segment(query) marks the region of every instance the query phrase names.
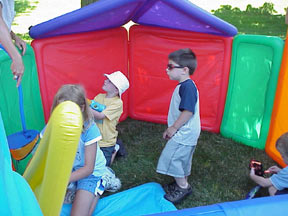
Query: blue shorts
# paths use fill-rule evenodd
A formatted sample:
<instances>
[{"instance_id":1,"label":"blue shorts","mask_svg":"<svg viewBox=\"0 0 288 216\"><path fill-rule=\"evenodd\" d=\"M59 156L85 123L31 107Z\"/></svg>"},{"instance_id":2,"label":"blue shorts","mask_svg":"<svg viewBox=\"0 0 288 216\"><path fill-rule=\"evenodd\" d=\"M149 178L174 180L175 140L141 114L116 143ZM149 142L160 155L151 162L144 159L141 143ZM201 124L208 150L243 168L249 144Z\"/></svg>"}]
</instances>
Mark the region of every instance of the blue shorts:
<instances>
[{"instance_id":1,"label":"blue shorts","mask_svg":"<svg viewBox=\"0 0 288 216\"><path fill-rule=\"evenodd\" d=\"M112 153L113 154L115 150L115 146L111 146L109 147L100 147L100 148L102 151L106 159L106 166L110 166L111 161L112 157Z\"/></svg>"},{"instance_id":2,"label":"blue shorts","mask_svg":"<svg viewBox=\"0 0 288 216\"><path fill-rule=\"evenodd\" d=\"M104 191L104 187L102 183L102 178L98 176L91 175L83 179L78 180L77 183L76 190L83 190L88 191L95 195L102 195Z\"/></svg>"}]
</instances>

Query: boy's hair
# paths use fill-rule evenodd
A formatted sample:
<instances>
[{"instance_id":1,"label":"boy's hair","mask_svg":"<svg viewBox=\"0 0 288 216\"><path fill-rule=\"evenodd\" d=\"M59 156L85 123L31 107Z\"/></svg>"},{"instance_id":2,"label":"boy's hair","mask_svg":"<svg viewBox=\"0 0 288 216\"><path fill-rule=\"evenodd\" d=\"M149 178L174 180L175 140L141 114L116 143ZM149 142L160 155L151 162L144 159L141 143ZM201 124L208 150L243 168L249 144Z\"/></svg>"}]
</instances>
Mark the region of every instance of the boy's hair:
<instances>
[{"instance_id":1,"label":"boy's hair","mask_svg":"<svg viewBox=\"0 0 288 216\"><path fill-rule=\"evenodd\" d=\"M276 142L276 147L277 149L283 156L288 157L288 132L286 133L285 133L278 138Z\"/></svg>"},{"instance_id":2,"label":"boy's hair","mask_svg":"<svg viewBox=\"0 0 288 216\"><path fill-rule=\"evenodd\" d=\"M67 101L71 101L75 103L79 106L82 113L84 122L88 122L89 124L86 126L90 125L90 123L93 119L93 115L90 109L86 98L86 94L84 89L81 85L75 84L65 84L67 85L62 85L54 97L53 102L51 109L51 113L52 113L56 106L62 102Z\"/></svg>"},{"instance_id":3,"label":"boy's hair","mask_svg":"<svg viewBox=\"0 0 288 216\"><path fill-rule=\"evenodd\" d=\"M193 51L189 48L185 48L173 52L169 54L168 58L173 61L179 65L184 67L188 67L189 69L189 75L192 75L194 72L197 66L197 61L196 56Z\"/></svg>"}]
</instances>

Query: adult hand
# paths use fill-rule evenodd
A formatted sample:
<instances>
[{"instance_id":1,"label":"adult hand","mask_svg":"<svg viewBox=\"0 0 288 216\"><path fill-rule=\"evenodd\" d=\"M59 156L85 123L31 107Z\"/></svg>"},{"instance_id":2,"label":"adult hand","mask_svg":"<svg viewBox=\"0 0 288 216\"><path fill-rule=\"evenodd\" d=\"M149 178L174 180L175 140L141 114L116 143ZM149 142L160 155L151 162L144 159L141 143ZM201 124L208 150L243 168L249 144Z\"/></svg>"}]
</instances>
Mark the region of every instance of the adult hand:
<instances>
[{"instance_id":1,"label":"adult hand","mask_svg":"<svg viewBox=\"0 0 288 216\"><path fill-rule=\"evenodd\" d=\"M13 76L14 74L13 79L16 80L17 78L17 82L16 87L18 87L20 85L24 71L24 65L21 57L19 53L18 57L12 59L11 69Z\"/></svg>"},{"instance_id":2,"label":"adult hand","mask_svg":"<svg viewBox=\"0 0 288 216\"><path fill-rule=\"evenodd\" d=\"M25 41L24 41L17 36L15 34L15 44L22 52L21 51L22 57L26 52L27 46Z\"/></svg>"}]
</instances>

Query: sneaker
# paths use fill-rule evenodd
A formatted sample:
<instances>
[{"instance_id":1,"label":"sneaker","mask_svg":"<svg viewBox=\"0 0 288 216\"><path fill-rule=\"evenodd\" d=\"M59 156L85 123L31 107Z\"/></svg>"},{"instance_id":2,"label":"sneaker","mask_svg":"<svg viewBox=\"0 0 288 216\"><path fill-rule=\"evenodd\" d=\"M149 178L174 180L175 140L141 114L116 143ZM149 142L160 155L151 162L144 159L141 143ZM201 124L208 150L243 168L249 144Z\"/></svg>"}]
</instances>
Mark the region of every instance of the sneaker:
<instances>
[{"instance_id":1,"label":"sneaker","mask_svg":"<svg viewBox=\"0 0 288 216\"><path fill-rule=\"evenodd\" d=\"M176 186L176 182L174 181L170 183L163 186L163 190L164 189L166 193L170 193L170 191L174 191Z\"/></svg>"},{"instance_id":2,"label":"sneaker","mask_svg":"<svg viewBox=\"0 0 288 216\"><path fill-rule=\"evenodd\" d=\"M168 193L164 195L164 198L173 203L178 203L182 200L187 196L191 194L192 193L192 189L190 185L187 186L189 187L185 189L181 188L176 184L175 186L175 190L171 191Z\"/></svg>"},{"instance_id":3,"label":"sneaker","mask_svg":"<svg viewBox=\"0 0 288 216\"><path fill-rule=\"evenodd\" d=\"M105 187L105 191L114 192L118 191L121 187L121 183L120 179L116 177L114 172L110 167L106 167L106 171L102 177L102 178L105 183L104 182Z\"/></svg>"},{"instance_id":4,"label":"sneaker","mask_svg":"<svg viewBox=\"0 0 288 216\"><path fill-rule=\"evenodd\" d=\"M119 151L118 149L116 156L120 157L124 157L124 159L127 155L127 152L123 143L122 140L121 140L117 138L116 145L120 146L119 147Z\"/></svg>"}]
</instances>

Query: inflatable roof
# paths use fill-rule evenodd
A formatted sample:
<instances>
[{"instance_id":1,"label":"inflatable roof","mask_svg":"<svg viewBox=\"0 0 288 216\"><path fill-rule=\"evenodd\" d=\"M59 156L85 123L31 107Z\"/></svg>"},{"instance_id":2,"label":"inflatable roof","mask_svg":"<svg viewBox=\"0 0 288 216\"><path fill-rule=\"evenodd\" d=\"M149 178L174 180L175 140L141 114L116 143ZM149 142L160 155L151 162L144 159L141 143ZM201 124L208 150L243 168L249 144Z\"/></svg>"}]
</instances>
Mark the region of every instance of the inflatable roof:
<instances>
[{"instance_id":1,"label":"inflatable roof","mask_svg":"<svg viewBox=\"0 0 288 216\"><path fill-rule=\"evenodd\" d=\"M101 0L87 6L55 18L32 27L29 32L30 36L35 39L44 38L61 35L107 29L121 26L127 23L131 20L139 24L144 25L156 26L182 30L205 33L226 36L233 36L237 34L237 30L235 27L193 4L187 0Z\"/></svg>"}]
</instances>

